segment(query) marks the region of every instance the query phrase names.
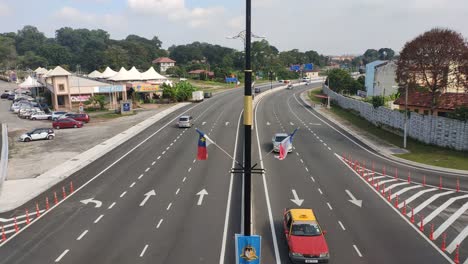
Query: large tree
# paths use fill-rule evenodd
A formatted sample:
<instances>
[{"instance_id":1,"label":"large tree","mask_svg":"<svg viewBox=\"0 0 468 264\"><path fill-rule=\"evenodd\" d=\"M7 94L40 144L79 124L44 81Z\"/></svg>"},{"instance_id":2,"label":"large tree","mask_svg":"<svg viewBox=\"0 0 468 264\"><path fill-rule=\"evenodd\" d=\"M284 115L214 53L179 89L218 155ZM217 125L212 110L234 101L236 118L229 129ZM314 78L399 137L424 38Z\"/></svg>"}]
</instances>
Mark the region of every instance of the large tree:
<instances>
[{"instance_id":1,"label":"large tree","mask_svg":"<svg viewBox=\"0 0 468 264\"><path fill-rule=\"evenodd\" d=\"M450 85L458 85L457 81L461 79L462 71L460 66L466 65L466 60L463 54L466 54L468 46L461 34L452 30L448 29L435 28L420 35L405 44L397 63L397 81L402 88L407 86L411 89L419 86L431 93L432 97L431 111L433 112L437 105L438 95L443 92Z\"/></svg>"}]
</instances>

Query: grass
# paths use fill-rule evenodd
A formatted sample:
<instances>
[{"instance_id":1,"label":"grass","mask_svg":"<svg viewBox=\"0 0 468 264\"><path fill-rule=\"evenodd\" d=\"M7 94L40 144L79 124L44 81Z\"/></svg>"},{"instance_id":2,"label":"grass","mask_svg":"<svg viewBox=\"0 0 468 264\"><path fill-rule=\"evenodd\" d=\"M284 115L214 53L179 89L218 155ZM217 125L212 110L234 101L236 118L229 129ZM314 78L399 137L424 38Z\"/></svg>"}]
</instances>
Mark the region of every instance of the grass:
<instances>
[{"instance_id":1,"label":"grass","mask_svg":"<svg viewBox=\"0 0 468 264\"><path fill-rule=\"evenodd\" d=\"M315 95L322 94L322 90L320 89L315 89L311 91L308 94L310 100L315 103L320 104L322 103L322 99L315 96Z\"/></svg>"},{"instance_id":2,"label":"grass","mask_svg":"<svg viewBox=\"0 0 468 264\"><path fill-rule=\"evenodd\" d=\"M430 165L461 170L468 170L468 152L458 151L426 144L410 138L407 139L407 149L411 153L403 154L399 154L395 156L412 161ZM384 140L392 144L402 148L403 142L403 137L378 127L354 113L348 110L343 109L338 106L334 106L331 110L334 114L348 121L359 128Z\"/></svg>"},{"instance_id":3,"label":"grass","mask_svg":"<svg viewBox=\"0 0 468 264\"><path fill-rule=\"evenodd\" d=\"M121 117L135 115L136 113L134 110L133 113L125 115L117 114L112 112L96 115L93 117L96 118L110 119L119 118Z\"/></svg>"}]
</instances>

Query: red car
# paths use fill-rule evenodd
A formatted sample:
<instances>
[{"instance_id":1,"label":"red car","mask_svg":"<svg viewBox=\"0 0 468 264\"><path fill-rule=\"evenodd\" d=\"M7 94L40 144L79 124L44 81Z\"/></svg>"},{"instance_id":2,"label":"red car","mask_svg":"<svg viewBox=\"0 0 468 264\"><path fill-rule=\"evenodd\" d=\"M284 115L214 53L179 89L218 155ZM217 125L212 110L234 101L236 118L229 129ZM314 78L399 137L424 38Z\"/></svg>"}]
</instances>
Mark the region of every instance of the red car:
<instances>
[{"instance_id":1,"label":"red car","mask_svg":"<svg viewBox=\"0 0 468 264\"><path fill-rule=\"evenodd\" d=\"M62 116L59 117L59 119L62 118L69 118L86 123L89 123L90 119L89 115L85 113L67 113Z\"/></svg>"},{"instance_id":2,"label":"red car","mask_svg":"<svg viewBox=\"0 0 468 264\"><path fill-rule=\"evenodd\" d=\"M286 238L289 248L289 254L290 260L294 263L329 263L329 250L324 235L326 232L322 230L312 210L313 209L300 209L293 209L287 210L285 208L283 225Z\"/></svg>"},{"instance_id":3,"label":"red car","mask_svg":"<svg viewBox=\"0 0 468 264\"><path fill-rule=\"evenodd\" d=\"M62 118L64 119L59 119L53 122L52 124L53 128L59 129L64 128L80 128L83 126L83 122L79 121L69 118Z\"/></svg>"}]
</instances>

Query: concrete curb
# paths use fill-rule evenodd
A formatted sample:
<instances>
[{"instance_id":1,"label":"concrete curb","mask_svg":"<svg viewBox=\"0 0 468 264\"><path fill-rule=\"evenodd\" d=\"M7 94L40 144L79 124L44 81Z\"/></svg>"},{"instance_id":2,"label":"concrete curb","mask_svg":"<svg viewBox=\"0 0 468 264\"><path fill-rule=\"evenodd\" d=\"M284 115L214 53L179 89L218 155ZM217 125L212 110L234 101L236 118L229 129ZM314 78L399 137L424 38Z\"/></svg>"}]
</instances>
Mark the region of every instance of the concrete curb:
<instances>
[{"instance_id":1,"label":"concrete curb","mask_svg":"<svg viewBox=\"0 0 468 264\"><path fill-rule=\"evenodd\" d=\"M9 152L8 147L9 147L8 140L8 127L6 124L2 124L2 144L1 148L0 165L0 197L2 193L3 184L6 178L8 170L8 154Z\"/></svg>"},{"instance_id":2,"label":"concrete curb","mask_svg":"<svg viewBox=\"0 0 468 264\"><path fill-rule=\"evenodd\" d=\"M383 151L378 147L370 141L356 133L350 130L345 126L340 123L335 119L329 115L325 115L321 112L320 112L325 118L342 129L368 146L376 152L388 159L410 166L419 167L431 170L440 171L448 173L459 174L463 175L468 176L468 171L462 170L452 169L441 167L433 166L415 162L400 158L390 154ZM306 95L309 90L308 90L301 93L300 97L303 102L313 108L313 107L306 99Z\"/></svg>"},{"instance_id":3,"label":"concrete curb","mask_svg":"<svg viewBox=\"0 0 468 264\"><path fill-rule=\"evenodd\" d=\"M137 124L107 140L61 164L35 178L30 179L10 180L3 183L4 190L0 195L0 213L12 210L20 206L33 199L51 187L75 173L130 139L135 135L141 132L155 123L167 115L191 103L181 103L162 111L147 119Z\"/></svg>"}]
</instances>

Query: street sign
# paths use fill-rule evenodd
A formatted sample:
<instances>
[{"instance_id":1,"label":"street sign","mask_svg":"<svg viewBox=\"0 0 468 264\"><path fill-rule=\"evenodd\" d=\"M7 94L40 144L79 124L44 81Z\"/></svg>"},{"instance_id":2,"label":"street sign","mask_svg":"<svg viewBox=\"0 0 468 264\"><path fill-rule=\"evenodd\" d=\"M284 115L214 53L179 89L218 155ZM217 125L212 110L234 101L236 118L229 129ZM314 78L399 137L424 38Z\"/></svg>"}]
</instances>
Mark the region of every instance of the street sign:
<instances>
[{"instance_id":1,"label":"street sign","mask_svg":"<svg viewBox=\"0 0 468 264\"><path fill-rule=\"evenodd\" d=\"M226 77L225 79L226 83L237 83L238 81L239 80L235 77Z\"/></svg>"},{"instance_id":2,"label":"street sign","mask_svg":"<svg viewBox=\"0 0 468 264\"><path fill-rule=\"evenodd\" d=\"M130 114L132 110L132 101L121 101L121 113L124 114Z\"/></svg>"},{"instance_id":3,"label":"street sign","mask_svg":"<svg viewBox=\"0 0 468 264\"><path fill-rule=\"evenodd\" d=\"M290 67L290 71L300 71L300 65L291 65Z\"/></svg>"},{"instance_id":4,"label":"street sign","mask_svg":"<svg viewBox=\"0 0 468 264\"><path fill-rule=\"evenodd\" d=\"M255 235L250 236L246 236L239 234L235 234L236 258L236 264L261 264L261 236Z\"/></svg>"},{"instance_id":5,"label":"street sign","mask_svg":"<svg viewBox=\"0 0 468 264\"><path fill-rule=\"evenodd\" d=\"M313 69L313 64L311 63L307 64L304 64L304 69L305 71L309 70L312 71Z\"/></svg>"}]
</instances>

